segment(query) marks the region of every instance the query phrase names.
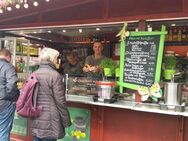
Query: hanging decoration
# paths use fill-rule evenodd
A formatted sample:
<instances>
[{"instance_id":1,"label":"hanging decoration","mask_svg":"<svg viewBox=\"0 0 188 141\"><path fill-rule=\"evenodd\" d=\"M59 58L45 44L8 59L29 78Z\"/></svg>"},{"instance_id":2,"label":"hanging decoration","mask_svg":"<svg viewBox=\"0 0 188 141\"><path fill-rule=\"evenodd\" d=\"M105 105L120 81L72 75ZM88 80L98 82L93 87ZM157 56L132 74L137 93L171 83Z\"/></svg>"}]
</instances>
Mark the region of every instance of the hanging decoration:
<instances>
[{"instance_id":1,"label":"hanging decoration","mask_svg":"<svg viewBox=\"0 0 188 141\"><path fill-rule=\"evenodd\" d=\"M130 36L129 35L129 32L127 30L127 24L128 26L127 22L125 22L122 28L116 36L116 37L120 37L120 41L124 41L126 37Z\"/></svg>"},{"instance_id":2,"label":"hanging decoration","mask_svg":"<svg viewBox=\"0 0 188 141\"><path fill-rule=\"evenodd\" d=\"M149 97L151 97L153 101L157 102L160 97L161 99L162 95L162 91L159 84L158 83L154 83L151 87L139 86L138 88L138 92L141 96L142 101L146 101Z\"/></svg>"}]
</instances>

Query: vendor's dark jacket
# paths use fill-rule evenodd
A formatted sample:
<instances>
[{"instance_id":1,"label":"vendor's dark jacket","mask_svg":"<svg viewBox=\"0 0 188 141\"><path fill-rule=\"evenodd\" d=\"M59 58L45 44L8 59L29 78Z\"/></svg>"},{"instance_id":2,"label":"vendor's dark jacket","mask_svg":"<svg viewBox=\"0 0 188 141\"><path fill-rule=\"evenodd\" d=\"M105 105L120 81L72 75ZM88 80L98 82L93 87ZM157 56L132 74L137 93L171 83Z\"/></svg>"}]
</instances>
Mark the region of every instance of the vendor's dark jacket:
<instances>
[{"instance_id":1,"label":"vendor's dark jacket","mask_svg":"<svg viewBox=\"0 0 188 141\"><path fill-rule=\"evenodd\" d=\"M74 65L71 64L67 62L62 66L63 68L63 72L64 74L68 74L79 75L83 73L82 69L83 67L83 63L82 62L78 62Z\"/></svg>"},{"instance_id":2,"label":"vendor's dark jacket","mask_svg":"<svg viewBox=\"0 0 188 141\"><path fill-rule=\"evenodd\" d=\"M33 135L39 137L39 138L54 139L58 139L64 137L65 133L64 131L64 127L66 127L70 125L70 120L69 113L67 108L64 90L64 85L62 81L62 76L55 70L55 66L49 62L45 61L42 61L40 65L39 70L35 71L37 78L39 82L39 88L38 95L37 104L43 107L43 110L40 116L32 120L32 125L31 130ZM62 114L63 112L63 117L61 116L60 118L60 110Z\"/></svg>"},{"instance_id":3,"label":"vendor's dark jacket","mask_svg":"<svg viewBox=\"0 0 188 141\"><path fill-rule=\"evenodd\" d=\"M19 89L18 91L17 85L18 79L17 74L13 65L8 62L4 59L0 59L0 111L8 107L14 102L18 99L19 93Z\"/></svg>"}]
</instances>

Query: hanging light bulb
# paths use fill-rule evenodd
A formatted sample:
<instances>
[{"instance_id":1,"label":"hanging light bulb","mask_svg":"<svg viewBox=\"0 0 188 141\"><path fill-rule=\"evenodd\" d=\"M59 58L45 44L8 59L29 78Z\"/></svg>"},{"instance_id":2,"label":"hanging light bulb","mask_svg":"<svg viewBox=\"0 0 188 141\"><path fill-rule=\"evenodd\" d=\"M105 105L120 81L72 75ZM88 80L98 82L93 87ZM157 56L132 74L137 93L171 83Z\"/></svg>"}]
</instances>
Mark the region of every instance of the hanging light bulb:
<instances>
[{"instance_id":1,"label":"hanging light bulb","mask_svg":"<svg viewBox=\"0 0 188 141\"><path fill-rule=\"evenodd\" d=\"M38 6L38 2L39 1L35 0L33 3L34 6Z\"/></svg>"},{"instance_id":2,"label":"hanging light bulb","mask_svg":"<svg viewBox=\"0 0 188 141\"><path fill-rule=\"evenodd\" d=\"M15 5L16 9L19 9L20 8L20 4L18 3Z\"/></svg>"},{"instance_id":3,"label":"hanging light bulb","mask_svg":"<svg viewBox=\"0 0 188 141\"><path fill-rule=\"evenodd\" d=\"M24 5L24 8L28 8L29 6L26 2Z\"/></svg>"},{"instance_id":4,"label":"hanging light bulb","mask_svg":"<svg viewBox=\"0 0 188 141\"><path fill-rule=\"evenodd\" d=\"M24 8L28 8L29 6L26 2L24 5Z\"/></svg>"},{"instance_id":5,"label":"hanging light bulb","mask_svg":"<svg viewBox=\"0 0 188 141\"><path fill-rule=\"evenodd\" d=\"M46 2L50 2L50 0L46 0Z\"/></svg>"},{"instance_id":6,"label":"hanging light bulb","mask_svg":"<svg viewBox=\"0 0 188 141\"><path fill-rule=\"evenodd\" d=\"M79 32L82 33L82 29L79 29Z\"/></svg>"},{"instance_id":7,"label":"hanging light bulb","mask_svg":"<svg viewBox=\"0 0 188 141\"><path fill-rule=\"evenodd\" d=\"M12 9L9 5L7 8L8 11L11 11Z\"/></svg>"},{"instance_id":8,"label":"hanging light bulb","mask_svg":"<svg viewBox=\"0 0 188 141\"><path fill-rule=\"evenodd\" d=\"M24 8L28 8L29 6L27 2L27 0L25 0L24 3Z\"/></svg>"}]
</instances>

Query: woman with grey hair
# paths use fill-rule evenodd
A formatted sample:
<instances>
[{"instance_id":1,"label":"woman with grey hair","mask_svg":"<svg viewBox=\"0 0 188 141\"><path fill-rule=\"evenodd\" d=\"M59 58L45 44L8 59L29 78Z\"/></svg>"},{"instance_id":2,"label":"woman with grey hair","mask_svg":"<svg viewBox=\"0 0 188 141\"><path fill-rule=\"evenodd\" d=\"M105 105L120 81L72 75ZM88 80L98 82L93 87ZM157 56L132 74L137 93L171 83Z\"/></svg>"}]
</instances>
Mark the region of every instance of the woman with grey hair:
<instances>
[{"instance_id":1,"label":"woman with grey hair","mask_svg":"<svg viewBox=\"0 0 188 141\"><path fill-rule=\"evenodd\" d=\"M43 107L43 111L39 117L33 119L32 122L31 130L34 137L34 141L55 141L58 139L63 138L65 134L64 129L66 127L70 126L70 118L66 103L65 95L64 90L64 85L62 81L62 76L56 71L55 64L57 63L57 59L59 55L59 53L57 50L49 48L43 48L40 54L40 61L41 59L40 65L38 70L34 72L37 76L37 78L39 82L39 86L37 103L38 105Z\"/></svg>"}]
</instances>

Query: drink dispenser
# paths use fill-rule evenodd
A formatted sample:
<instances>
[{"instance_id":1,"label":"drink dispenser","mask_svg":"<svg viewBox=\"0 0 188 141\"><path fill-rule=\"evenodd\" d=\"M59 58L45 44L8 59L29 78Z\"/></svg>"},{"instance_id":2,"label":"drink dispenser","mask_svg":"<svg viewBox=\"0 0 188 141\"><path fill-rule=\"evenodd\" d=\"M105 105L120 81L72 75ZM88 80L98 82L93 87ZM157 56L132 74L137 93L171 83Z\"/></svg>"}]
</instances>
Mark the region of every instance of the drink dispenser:
<instances>
[{"instance_id":1,"label":"drink dispenser","mask_svg":"<svg viewBox=\"0 0 188 141\"><path fill-rule=\"evenodd\" d=\"M97 83L96 81L97 89L97 94L99 98L106 99L111 99L114 94L114 90L115 82L107 81L98 81Z\"/></svg>"},{"instance_id":2,"label":"drink dispenser","mask_svg":"<svg viewBox=\"0 0 188 141\"><path fill-rule=\"evenodd\" d=\"M168 108L169 109L173 109L177 106L181 105L182 103L182 89L183 83L167 82L165 82L164 87L164 101Z\"/></svg>"},{"instance_id":3,"label":"drink dispenser","mask_svg":"<svg viewBox=\"0 0 188 141\"><path fill-rule=\"evenodd\" d=\"M165 64L164 68L165 66L164 71L164 79L167 80L171 80L171 76L176 73L176 61L177 61L173 51L167 51L165 55Z\"/></svg>"}]
</instances>

